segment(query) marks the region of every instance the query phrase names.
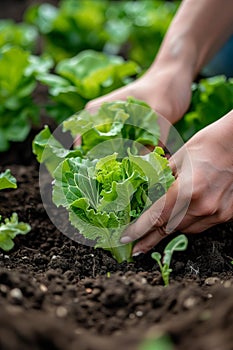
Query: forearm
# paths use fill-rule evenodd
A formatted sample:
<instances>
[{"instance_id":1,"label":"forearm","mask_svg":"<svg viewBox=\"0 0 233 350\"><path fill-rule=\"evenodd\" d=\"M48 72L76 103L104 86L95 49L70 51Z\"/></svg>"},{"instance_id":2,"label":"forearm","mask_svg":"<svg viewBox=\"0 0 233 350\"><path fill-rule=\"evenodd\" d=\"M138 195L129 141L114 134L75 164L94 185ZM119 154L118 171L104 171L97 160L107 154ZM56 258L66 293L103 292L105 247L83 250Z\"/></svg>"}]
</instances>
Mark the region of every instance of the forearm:
<instances>
[{"instance_id":1,"label":"forearm","mask_svg":"<svg viewBox=\"0 0 233 350\"><path fill-rule=\"evenodd\" d=\"M182 65L188 74L194 78L203 66L233 33L233 0L183 0L178 11L171 24L162 44L159 52L151 68L152 71L167 64L177 66Z\"/></svg>"}]
</instances>

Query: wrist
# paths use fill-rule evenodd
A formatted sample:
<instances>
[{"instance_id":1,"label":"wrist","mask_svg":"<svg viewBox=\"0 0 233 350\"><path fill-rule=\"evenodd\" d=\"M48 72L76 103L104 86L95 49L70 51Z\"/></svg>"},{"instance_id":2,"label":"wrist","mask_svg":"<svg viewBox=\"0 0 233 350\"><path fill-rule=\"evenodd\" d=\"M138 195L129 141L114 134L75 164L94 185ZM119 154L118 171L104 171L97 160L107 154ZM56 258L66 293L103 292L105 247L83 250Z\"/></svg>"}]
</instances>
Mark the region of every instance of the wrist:
<instances>
[{"instance_id":1,"label":"wrist","mask_svg":"<svg viewBox=\"0 0 233 350\"><path fill-rule=\"evenodd\" d=\"M172 125L182 118L189 106L191 97L191 88L193 79L192 74L192 70L189 69L189 66L184 67L181 61L177 60L169 61L166 60L154 63L141 79L142 82L150 86L149 93L152 95L150 99L152 108L153 108L167 119Z\"/></svg>"},{"instance_id":2,"label":"wrist","mask_svg":"<svg viewBox=\"0 0 233 350\"><path fill-rule=\"evenodd\" d=\"M164 69L165 67L169 67L173 69L175 74L179 72L183 71L184 74L189 76L192 82L196 74L197 60L197 51L195 43L185 35L182 35L182 37L177 36L170 40L168 44L164 45L164 50L162 46L162 48L151 67L151 70L154 71Z\"/></svg>"}]
</instances>

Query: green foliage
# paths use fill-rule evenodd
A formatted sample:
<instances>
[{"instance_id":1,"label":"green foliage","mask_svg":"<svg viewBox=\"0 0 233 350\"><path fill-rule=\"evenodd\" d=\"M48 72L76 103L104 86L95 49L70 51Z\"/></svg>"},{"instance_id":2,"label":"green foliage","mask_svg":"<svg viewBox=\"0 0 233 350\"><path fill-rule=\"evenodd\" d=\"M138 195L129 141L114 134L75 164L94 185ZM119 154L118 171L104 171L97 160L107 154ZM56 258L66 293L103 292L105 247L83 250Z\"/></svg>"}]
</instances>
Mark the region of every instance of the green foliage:
<instances>
[{"instance_id":1,"label":"green foliage","mask_svg":"<svg viewBox=\"0 0 233 350\"><path fill-rule=\"evenodd\" d=\"M26 23L17 23L17 24L12 20L8 19L6 20L0 20L0 47L3 47L5 45L9 45L18 46L24 49L29 49L27 50L33 51L35 48L35 44L37 40L38 36L38 33L36 27Z\"/></svg>"},{"instance_id":2,"label":"green foliage","mask_svg":"<svg viewBox=\"0 0 233 350\"><path fill-rule=\"evenodd\" d=\"M0 152L9 149L9 141L23 141L27 136L30 130L32 123L36 123L38 120L38 108L34 103L31 95L36 86L36 76L45 72L49 69L52 64L51 59L42 56L41 58L32 55L28 52L18 47L6 46L0 49Z\"/></svg>"},{"instance_id":3,"label":"green foliage","mask_svg":"<svg viewBox=\"0 0 233 350\"><path fill-rule=\"evenodd\" d=\"M163 151L160 147L156 147L154 151L144 156L139 155L140 147L138 148L132 143L124 142L124 136L129 137L137 143L151 141L155 146L158 139L158 127L154 130L155 135L137 127L136 120L143 126L142 119L145 127L157 122L157 116L146 104L136 100L129 99L128 101L117 101L103 104L93 119L89 114L85 125L84 120L77 121L76 116L72 117L65 122L65 130L70 129L75 135L82 130L82 146L77 150L66 150L51 134L47 127L38 134L33 143L33 151L36 155L39 162L44 163L54 179L53 184L53 200L56 205L65 207L68 211L71 224L78 229L85 238L95 241L95 247L100 247L110 251L115 259L119 262L131 260L132 244L121 245L119 241L122 234L127 225L140 215L155 200L164 194L174 180L166 158ZM116 140L115 146L121 143L121 153L115 151L113 140ZM98 136L93 142L92 135L87 136L92 129ZM105 154L91 150L97 146L98 149L106 149Z\"/></svg>"},{"instance_id":4,"label":"green foliage","mask_svg":"<svg viewBox=\"0 0 233 350\"><path fill-rule=\"evenodd\" d=\"M124 85L128 82L130 77L138 73L139 69L138 65L131 61L125 62L122 57L116 56L112 56L90 50L86 50L72 58L63 60L56 66L55 71L56 74L48 74L40 75L39 79L41 82L49 87L49 92L55 104L48 106L48 111L56 120L59 124L61 122L76 112L84 108L85 104L90 100L105 94Z\"/></svg>"},{"instance_id":5,"label":"green foliage","mask_svg":"<svg viewBox=\"0 0 233 350\"><path fill-rule=\"evenodd\" d=\"M158 0L146 0L142 1L124 1L110 5L106 13L107 18L105 27L110 39L105 45L105 50L115 50L115 52L121 52L123 51L126 57L135 61L144 69L148 68L151 64L159 49L161 43L172 19L178 7L179 3L178 1L171 2Z\"/></svg>"},{"instance_id":6,"label":"green foliage","mask_svg":"<svg viewBox=\"0 0 233 350\"><path fill-rule=\"evenodd\" d=\"M173 350L174 348L170 339L169 336L165 335L161 335L154 338L145 340L142 344L141 343L138 350Z\"/></svg>"},{"instance_id":7,"label":"green foliage","mask_svg":"<svg viewBox=\"0 0 233 350\"><path fill-rule=\"evenodd\" d=\"M170 241L164 250L163 258L162 259L161 254L157 252L154 252L151 254L152 258L156 260L160 268L162 276L165 285L166 287L169 283L169 277L172 270L170 267L171 259L174 251L182 251L186 249L188 244L187 236L183 235L179 235Z\"/></svg>"},{"instance_id":8,"label":"green foliage","mask_svg":"<svg viewBox=\"0 0 233 350\"><path fill-rule=\"evenodd\" d=\"M45 50L50 53L57 62L65 58L73 56L84 50L89 49L107 52L111 54L118 54L123 51L126 57L133 59L145 68L151 63L161 43L169 24L175 13L178 6L179 2L172 2L157 0L144 0L135 2L131 1L126 1L88 0L79 1L73 0L62 0L58 8L46 3L32 7L26 13L25 18L28 22L36 25L45 38Z\"/></svg>"},{"instance_id":9,"label":"green foliage","mask_svg":"<svg viewBox=\"0 0 233 350\"><path fill-rule=\"evenodd\" d=\"M4 172L0 173L0 190L8 188L17 188L17 185L15 177L12 175L9 169L8 169Z\"/></svg>"},{"instance_id":10,"label":"green foliage","mask_svg":"<svg viewBox=\"0 0 233 350\"><path fill-rule=\"evenodd\" d=\"M190 108L188 112L176 125L177 130L181 135L185 142L190 138L197 132L208 125L214 122L227 113L233 108L233 80L231 79L227 80L224 76L216 76L211 78L203 79L197 84L194 84L193 88L193 92L191 104Z\"/></svg>"},{"instance_id":11,"label":"green foliage","mask_svg":"<svg viewBox=\"0 0 233 350\"><path fill-rule=\"evenodd\" d=\"M91 49L101 51L107 38L107 34L104 29L105 17L105 12L107 8L107 2L103 0L97 0L93 1L85 0L81 1L71 0L60 1L60 5L58 8L50 4L46 3L29 8L25 15L25 20L37 26L39 30L45 37L45 50L58 62L64 58L71 57L86 49Z\"/></svg>"},{"instance_id":12,"label":"green foliage","mask_svg":"<svg viewBox=\"0 0 233 350\"><path fill-rule=\"evenodd\" d=\"M158 144L159 134L159 127L157 121L157 115L146 103L129 97L127 101L118 101L103 103L100 107L97 112L93 113L86 110L76 114L64 122L64 129L71 132L73 136L80 135L82 136L82 150L85 154L89 152L89 157L98 157L107 155L116 151L122 155L127 155L127 145L134 148L138 146L139 148L143 145L150 145L155 146ZM105 143L104 147L100 144Z\"/></svg>"},{"instance_id":13,"label":"green foliage","mask_svg":"<svg viewBox=\"0 0 233 350\"><path fill-rule=\"evenodd\" d=\"M17 213L13 213L10 219L6 219L2 222L2 217L0 214L0 248L4 250L4 251L8 251L12 249L14 247L14 243L13 240L17 235L22 234L27 234L31 229L30 225L27 224L23 222L19 222ZM8 168L5 172L1 173L0 174L0 190L6 189L9 188L17 188L17 185L16 180L11 173L9 169Z\"/></svg>"},{"instance_id":14,"label":"green foliage","mask_svg":"<svg viewBox=\"0 0 233 350\"><path fill-rule=\"evenodd\" d=\"M23 235L27 234L31 229L30 225L26 224L28 223L20 222L18 220L18 215L14 212L11 217L11 218L3 220L2 222L2 218L0 215L0 248L4 250L4 251L8 251L12 249L14 247L14 243L13 240L16 236L20 234Z\"/></svg>"}]
</instances>

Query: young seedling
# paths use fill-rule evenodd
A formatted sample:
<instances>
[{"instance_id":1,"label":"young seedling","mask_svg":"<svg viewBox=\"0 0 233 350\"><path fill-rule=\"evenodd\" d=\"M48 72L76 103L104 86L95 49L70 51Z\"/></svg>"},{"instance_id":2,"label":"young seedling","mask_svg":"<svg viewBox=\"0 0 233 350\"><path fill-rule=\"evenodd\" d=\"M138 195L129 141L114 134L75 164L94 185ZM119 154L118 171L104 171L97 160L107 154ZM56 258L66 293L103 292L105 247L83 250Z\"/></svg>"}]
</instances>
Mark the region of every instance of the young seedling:
<instances>
[{"instance_id":1,"label":"young seedling","mask_svg":"<svg viewBox=\"0 0 233 350\"><path fill-rule=\"evenodd\" d=\"M165 287L169 284L169 277L172 270L170 267L171 259L174 251L182 251L186 250L188 244L188 240L186 236L182 234L181 234L170 241L166 247L165 246L164 252L163 259L160 253L156 252L152 253L151 257L156 260L160 268Z\"/></svg>"},{"instance_id":2,"label":"young seedling","mask_svg":"<svg viewBox=\"0 0 233 350\"><path fill-rule=\"evenodd\" d=\"M0 217L0 249L7 251L11 250L14 246L14 244L13 240L16 236L20 234L23 235L27 234L31 229L30 225L26 223L18 221L18 217L17 213L13 213L10 218L5 218L7 219L3 220L1 214ZM17 188L17 183L15 178L11 173L9 169L8 169L4 172L0 173L0 190L11 188Z\"/></svg>"}]
</instances>

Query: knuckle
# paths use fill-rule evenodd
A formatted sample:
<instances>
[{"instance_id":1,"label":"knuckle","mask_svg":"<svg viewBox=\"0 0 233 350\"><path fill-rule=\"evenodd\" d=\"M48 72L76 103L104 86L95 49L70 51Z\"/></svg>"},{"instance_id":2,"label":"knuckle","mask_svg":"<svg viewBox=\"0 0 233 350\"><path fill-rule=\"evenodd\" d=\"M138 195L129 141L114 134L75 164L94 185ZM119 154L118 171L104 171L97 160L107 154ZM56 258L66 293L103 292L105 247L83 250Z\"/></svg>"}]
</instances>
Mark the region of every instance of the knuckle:
<instances>
[{"instance_id":1,"label":"knuckle","mask_svg":"<svg viewBox=\"0 0 233 350\"><path fill-rule=\"evenodd\" d=\"M232 211L226 210L228 211L221 211L219 212L217 217L218 217L219 222L222 223L226 222L232 219L233 216Z\"/></svg>"},{"instance_id":2,"label":"knuckle","mask_svg":"<svg viewBox=\"0 0 233 350\"><path fill-rule=\"evenodd\" d=\"M192 193L192 200L199 200L206 192L208 184L202 179L205 179L205 175L199 170L196 170L196 173L192 181L193 192Z\"/></svg>"},{"instance_id":3,"label":"knuckle","mask_svg":"<svg viewBox=\"0 0 233 350\"><path fill-rule=\"evenodd\" d=\"M158 213L154 210L149 210L149 220L151 227L157 226L159 227L163 226L164 222L162 215L158 215Z\"/></svg>"},{"instance_id":4,"label":"knuckle","mask_svg":"<svg viewBox=\"0 0 233 350\"><path fill-rule=\"evenodd\" d=\"M146 253L151 250L154 246L155 245L151 242L147 242L144 240L142 240L138 242L137 245L139 251L143 253Z\"/></svg>"},{"instance_id":5,"label":"knuckle","mask_svg":"<svg viewBox=\"0 0 233 350\"><path fill-rule=\"evenodd\" d=\"M162 238L163 238L169 235L170 232L171 234L171 231L166 230L165 227L158 227L157 230L158 235Z\"/></svg>"},{"instance_id":6,"label":"knuckle","mask_svg":"<svg viewBox=\"0 0 233 350\"><path fill-rule=\"evenodd\" d=\"M205 190L205 188L203 188L203 186L199 184L196 186L194 183L193 187L192 200L198 201L196 200L198 200L202 197Z\"/></svg>"},{"instance_id":7,"label":"knuckle","mask_svg":"<svg viewBox=\"0 0 233 350\"><path fill-rule=\"evenodd\" d=\"M210 199L207 200L209 201L204 201L204 200L197 205L196 210L195 216L199 217L208 216L214 216L218 212L218 208L217 203L216 203Z\"/></svg>"},{"instance_id":8,"label":"knuckle","mask_svg":"<svg viewBox=\"0 0 233 350\"><path fill-rule=\"evenodd\" d=\"M217 209L216 206L210 203L205 204L205 202L201 208L200 207L201 211L201 214L204 216L212 216L216 214L217 213Z\"/></svg>"}]
</instances>

